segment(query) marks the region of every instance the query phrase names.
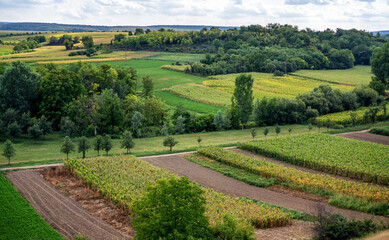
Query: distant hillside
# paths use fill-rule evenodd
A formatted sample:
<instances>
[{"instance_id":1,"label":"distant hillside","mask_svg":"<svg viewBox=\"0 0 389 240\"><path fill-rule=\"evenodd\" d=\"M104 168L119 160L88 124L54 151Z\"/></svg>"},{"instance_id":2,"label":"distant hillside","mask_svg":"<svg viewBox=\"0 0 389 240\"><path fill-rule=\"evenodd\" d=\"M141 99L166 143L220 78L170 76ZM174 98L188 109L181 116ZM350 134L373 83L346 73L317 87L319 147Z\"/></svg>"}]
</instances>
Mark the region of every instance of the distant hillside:
<instances>
[{"instance_id":1,"label":"distant hillside","mask_svg":"<svg viewBox=\"0 0 389 240\"><path fill-rule=\"evenodd\" d=\"M0 30L17 31L52 31L61 32L59 31L68 32L100 32L133 31L137 28L141 28L145 29L156 30L162 28L169 29L173 29L176 31L183 31L200 30L205 27L209 29L214 26L187 25L164 25L142 26L103 26L87 25L65 24L50 23L26 22L10 23L4 22L0 22ZM236 27L223 27L215 26L222 30L232 29Z\"/></svg>"}]
</instances>

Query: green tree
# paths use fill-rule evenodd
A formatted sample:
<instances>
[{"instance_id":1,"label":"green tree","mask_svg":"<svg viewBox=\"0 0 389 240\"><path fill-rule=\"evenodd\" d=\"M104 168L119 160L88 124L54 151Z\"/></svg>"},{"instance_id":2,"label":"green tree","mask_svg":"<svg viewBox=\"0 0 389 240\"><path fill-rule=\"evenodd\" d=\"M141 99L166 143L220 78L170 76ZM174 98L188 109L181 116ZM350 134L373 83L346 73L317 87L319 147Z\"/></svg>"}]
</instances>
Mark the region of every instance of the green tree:
<instances>
[{"instance_id":1,"label":"green tree","mask_svg":"<svg viewBox=\"0 0 389 240\"><path fill-rule=\"evenodd\" d=\"M60 128L61 132L66 136L72 137L77 131L77 129L75 123L68 117L64 117L61 119Z\"/></svg>"},{"instance_id":2,"label":"green tree","mask_svg":"<svg viewBox=\"0 0 389 240\"><path fill-rule=\"evenodd\" d=\"M83 36L81 40L84 46L84 48L88 49L93 48L94 45L93 38L92 36Z\"/></svg>"},{"instance_id":3,"label":"green tree","mask_svg":"<svg viewBox=\"0 0 389 240\"><path fill-rule=\"evenodd\" d=\"M214 124L216 128L217 131L223 130L224 124L222 112L220 109L215 116L214 119Z\"/></svg>"},{"instance_id":4,"label":"green tree","mask_svg":"<svg viewBox=\"0 0 389 240\"><path fill-rule=\"evenodd\" d=\"M110 150L111 150L113 146L112 143L111 137L109 135L105 135L104 137L103 135L102 144L102 149L106 151L106 155L107 157Z\"/></svg>"},{"instance_id":5,"label":"green tree","mask_svg":"<svg viewBox=\"0 0 389 240\"><path fill-rule=\"evenodd\" d=\"M32 122L30 114L30 112L26 112L22 114L20 118L19 123L21 127L21 129L23 133L27 133L28 132L28 128L30 127Z\"/></svg>"},{"instance_id":6,"label":"green tree","mask_svg":"<svg viewBox=\"0 0 389 240\"><path fill-rule=\"evenodd\" d=\"M353 112L351 112L350 115L351 121L353 126L355 126L356 125L357 113Z\"/></svg>"},{"instance_id":7,"label":"green tree","mask_svg":"<svg viewBox=\"0 0 389 240\"><path fill-rule=\"evenodd\" d=\"M65 136L65 137L60 150L61 152L66 154L68 160L68 157L69 153L73 152L75 149L75 148L74 144L69 136Z\"/></svg>"},{"instance_id":8,"label":"green tree","mask_svg":"<svg viewBox=\"0 0 389 240\"><path fill-rule=\"evenodd\" d=\"M119 98L116 93L115 95L112 90L113 89L105 89L102 93L100 97L99 96L98 105L99 107L97 111L100 116L102 117L100 123L103 126L110 126L111 135L112 134L114 133L114 127L116 126L120 126L122 122L123 118L123 110L121 106L121 102Z\"/></svg>"},{"instance_id":9,"label":"green tree","mask_svg":"<svg viewBox=\"0 0 389 240\"><path fill-rule=\"evenodd\" d=\"M32 126L28 128L28 133L30 137L34 139L35 142L42 137L43 134L42 131L37 123Z\"/></svg>"},{"instance_id":10,"label":"green tree","mask_svg":"<svg viewBox=\"0 0 389 240\"><path fill-rule=\"evenodd\" d=\"M37 98L40 85L40 75L32 71L29 65L23 63L19 61L15 61L17 62L13 62L11 67L6 69L3 75L0 75L0 105L3 110L6 109L11 108L22 113L29 111L32 111L34 102Z\"/></svg>"},{"instance_id":11,"label":"green tree","mask_svg":"<svg viewBox=\"0 0 389 240\"><path fill-rule=\"evenodd\" d=\"M382 82L388 89L389 85L389 42L386 42L382 47L378 48L375 50L371 59L371 70L374 75L373 80Z\"/></svg>"},{"instance_id":12,"label":"green tree","mask_svg":"<svg viewBox=\"0 0 389 240\"><path fill-rule=\"evenodd\" d=\"M232 98L232 103L231 108L235 111L236 111L239 117L239 119L242 125L242 129L244 129L244 124L248 121L251 114L253 110L253 97L252 93L253 81L254 81L251 75L241 74L235 79L235 87L234 92Z\"/></svg>"},{"instance_id":13,"label":"green tree","mask_svg":"<svg viewBox=\"0 0 389 240\"><path fill-rule=\"evenodd\" d=\"M39 127L42 131L43 137L44 140L46 135L53 132L51 121L50 123L44 115L38 120L38 123Z\"/></svg>"},{"instance_id":14,"label":"green tree","mask_svg":"<svg viewBox=\"0 0 389 240\"><path fill-rule=\"evenodd\" d=\"M373 124L375 123L377 116L377 115L380 110L380 109L377 105L376 107L372 107L369 109L370 119L372 120Z\"/></svg>"},{"instance_id":15,"label":"green tree","mask_svg":"<svg viewBox=\"0 0 389 240\"><path fill-rule=\"evenodd\" d=\"M11 137L13 139L14 139L19 136L20 136L21 132L22 132L21 129L20 125L19 125L16 121L12 123L7 126L7 131L8 129L7 133L8 133L7 135Z\"/></svg>"},{"instance_id":16,"label":"green tree","mask_svg":"<svg viewBox=\"0 0 389 240\"><path fill-rule=\"evenodd\" d=\"M203 196L203 190L196 184L189 181L187 177L179 178L170 177L168 180L164 179L160 180L153 186L149 186L145 195L139 200L134 203L133 210L137 217L133 221L134 229L137 233L135 239L210 239L210 235L208 219L205 215L205 209L204 205L206 200Z\"/></svg>"},{"instance_id":17,"label":"green tree","mask_svg":"<svg viewBox=\"0 0 389 240\"><path fill-rule=\"evenodd\" d=\"M143 84L142 95L144 97L151 97L151 95L153 90L154 84L150 76L151 75L146 75L146 76L142 78L142 86Z\"/></svg>"},{"instance_id":18,"label":"green tree","mask_svg":"<svg viewBox=\"0 0 389 240\"><path fill-rule=\"evenodd\" d=\"M185 119L181 116L180 115L177 119L175 128L176 132L176 133L181 134L185 132L185 125L184 123Z\"/></svg>"},{"instance_id":19,"label":"green tree","mask_svg":"<svg viewBox=\"0 0 389 240\"><path fill-rule=\"evenodd\" d=\"M275 131L277 135L278 136L281 131L281 129L277 124L275 130Z\"/></svg>"},{"instance_id":20,"label":"green tree","mask_svg":"<svg viewBox=\"0 0 389 240\"><path fill-rule=\"evenodd\" d=\"M140 137L142 136L141 128L143 119L143 115L140 112L136 111L135 112L132 118L131 119L131 130L134 135L139 138Z\"/></svg>"},{"instance_id":21,"label":"green tree","mask_svg":"<svg viewBox=\"0 0 389 240\"><path fill-rule=\"evenodd\" d=\"M64 41L64 45L66 49L67 50L71 50L73 48L74 42L70 40L66 39Z\"/></svg>"},{"instance_id":22,"label":"green tree","mask_svg":"<svg viewBox=\"0 0 389 240\"><path fill-rule=\"evenodd\" d=\"M103 137L101 135L98 135L94 138L93 143L94 150L96 150L98 154L99 157L99 151L103 149L102 147L103 145Z\"/></svg>"},{"instance_id":23,"label":"green tree","mask_svg":"<svg viewBox=\"0 0 389 240\"><path fill-rule=\"evenodd\" d=\"M257 132L255 128L252 128L251 130L251 134L253 138L253 141L257 135Z\"/></svg>"},{"instance_id":24,"label":"green tree","mask_svg":"<svg viewBox=\"0 0 389 240\"><path fill-rule=\"evenodd\" d=\"M292 128L288 128L289 136L292 131Z\"/></svg>"},{"instance_id":25,"label":"green tree","mask_svg":"<svg viewBox=\"0 0 389 240\"><path fill-rule=\"evenodd\" d=\"M198 136L197 141L200 147L201 147L201 143L202 139L200 136Z\"/></svg>"},{"instance_id":26,"label":"green tree","mask_svg":"<svg viewBox=\"0 0 389 240\"><path fill-rule=\"evenodd\" d=\"M66 69L51 69L42 79L42 81L39 95L41 100L39 106L40 111L38 112L42 115L44 115L51 121L52 121L55 128L59 125L61 119L65 114L65 106L71 102L79 96L84 92L84 87L81 78L76 74Z\"/></svg>"},{"instance_id":27,"label":"green tree","mask_svg":"<svg viewBox=\"0 0 389 240\"><path fill-rule=\"evenodd\" d=\"M87 150L91 148L89 147L91 147L88 139L84 136L83 136L78 139L78 151L79 153L82 152L83 156L82 158L85 158L85 154Z\"/></svg>"},{"instance_id":28,"label":"green tree","mask_svg":"<svg viewBox=\"0 0 389 240\"><path fill-rule=\"evenodd\" d=\"M163 136L167 136L169 133L169 128L167 124L164 124L160 131L160 134Z\"/></svg>"},{"instance_id":29,"label":"green tree","mask_svg":"<svg viewBox=\"0 0 389 240\"><path fill-rule=\"evenodd\" d=\"M122 148L126 148L127 150L127 154L128 154L130 149L134 147L135 144L134 144L131 132L127 131L126 131L123 133L121 145Z\"/></svg>"},{"instance_id":30,"label":"green tree","mask_svg":"<svg viewBox=\"0 0 389 240\"><path fill-rule=\"evenodd\" d=\"M223 128L227 130L231 129L232 126L231 119L232 118L231 113L228 108L225 112L225 114L223 120Z\"/></svg>"},{"instance_id":31,"label":"green tree","mask_svg":"<svg viewBox=\"0 0 389 240\"><path fill-rule=\"evenodd\" d=\"M169 136L168 137L164 139L163 145L170 148L170 150L171 152L173 148L177 143L178 145L178 141L175 141L175 139L173 137Z\"/></svg>"},{"instance_id":32,"label":"green tree","mask_svg":"<svg viewBox=\"0 0 389 240\"><path fill-rule=\"evenodd\" d=\"M263 131L263 133L266 139L266 135L267 136L269 132L269 128L265 128Z\"/></svg>"},{"instance_id":33,"label":"green tree","mask_svg":"<svg viewBox=\"0 0 389 240\"><path fill-rule=\"evenodd\" d=\"M313 127L311 123L310 122L308 126L309 132L313 129Z\"/></svg>"},{"instance_id":34,"label":"green tree","mask_svg":"<svg viewBox=\"0 0 389 240\"><path fill-rule=\"evenodd\" d=\"M329 119L327 119L325 123L327 130L328 133L329 129L332 125L332 121Z\"/></svg>"},{"instance_id":35,"label":"green tree","mask_svg":"<svg viewBox=\"0 0 389 240\"><path fill-rule=\"evenodd\" d=\"M8 163L10 166L10 162L11 158L15 156L16 155L14 146L13 145L11 141L10 140L6 140L5 145L4 143L3 153L2 155L8 159Z\"/></svg>"}]
</instances>

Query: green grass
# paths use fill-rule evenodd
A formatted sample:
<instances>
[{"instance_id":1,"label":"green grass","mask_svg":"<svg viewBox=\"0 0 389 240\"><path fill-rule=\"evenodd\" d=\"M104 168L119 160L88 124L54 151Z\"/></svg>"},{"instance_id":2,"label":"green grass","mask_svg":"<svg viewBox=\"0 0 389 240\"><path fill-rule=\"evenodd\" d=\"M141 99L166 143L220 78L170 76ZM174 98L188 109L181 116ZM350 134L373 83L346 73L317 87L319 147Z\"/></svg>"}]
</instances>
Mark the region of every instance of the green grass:
<instances>
[{"instance_id":1,"label":"green grass","mask_svg":"<svg viewBox=\"0 0 389 240\"><path fill-rule=\"evenodd\" d=\"M0 239L63 239L60 234L53 229L48 225L16 190L9 181L5 178L4 174L0 173Z\"/></svg>"},{"instance_id":2,"label":"green grass","mask_svg":"<svg viewBox=\"0 0 389 240\"><path fill-rule=\"evenodd\" d=\"M59 161L66 156L59 151L63 140L63 135L57 133L49 135L46 140L41 140L36 143L32 139L24 138L19 138L14 141L16 152L16 157L11 159L11 166L8 165L8 161L4 156L0 155L0 168L27 165L23 163L28 162L28 165L38 162L41 164L61 162ZM201 144L205 146L208 145L215 145L230 146L240 142L252 139L250 129L236 130L188 134L176 135L174 137L179 143L172 149L175 151L195 150L198 146L197 139L200 136L202 140ZM168 153L169 149L162 144L165 137L160 136L150 138L134 139L135 145L131 152L138 156L154 155ZM290 126L281 127L282 131L280 135L288 135L287 128L291 127L293 129L292 134L299 134L304 132L308 132L308 125L292 125ZM125 154L125 149L120 149L120 139L113 139L113 148L109 153L110 155L121 154ZM68 156L74 158L79 158L83 154L77 152L73 152ZM88 157L93 157L97 155L97 151L89 150L86 155ZM276 135L274 127L270 127L268 138ZM264 138L261 134L264 128L257 128L258 134L257 139ZM0 148L2 150L4 139L2 139ZM91 141L93 138L89 138Z\"/></svg>"},{"instance_id":3,"label":"green grass","mask_svg":"<svg viewBox=\"0 0 389 240\"><path fill-rule=\"evenodd\" d=\"M224 112L225 108L224 107L216 106L198 102L183 98L172 93L167 91L157 91L152 94L162 99L167 105L175 107L182 103L183 107L188 110L193 112L200 113L217 113L218 110L222 110Z\"/></svg>"},{"instance_id":4,"label":"green grass","mask_svg":"<svg viewBox=\"0 0 389 240\"><path fill-rule=\"evenodd\" d=\"M11 45L0 45L0 56L2 55L6 55L11 53L13 50L13 46Z\"/></svg>"},{"instance_id":5,"label":"green grass","mask_svg":"<svg viewBox=\"0 0 389 240\"><path fill-rule=\"evenodd\" d=\"M268 187L280 183L276 179L272 178L266 178L256 175L258 174L253 173L234 167L230 165L223 164L219 162L208 159L207 160L202 156L196 153L194 154L186 155L185 158L186 159L202 166L221 173L226 176L242 181L254 186L259 187Z\"/></svg>"},{"instance_id":6,"label":"green grass","mask_svg":"<svg viewBox=\"0 0 389 240\"><path fill-rule=\"evenodd\" d=\"M352 69L340 70L301 70L293 73L293 75L315 79L323 81L326 81L338 83L343 83L355 85L361 85L363 84L368 85L371 80L372 75L370 66L356 66Z\"/></svg>"},{"instance_id":7,"label":"green grass","mask_svg":"<svg viewBox=\"0 0 389 240\"><path fill-rule=\"evenodd\" d=\"M143 58L143 59L160 60L175 62L185 63L194 62L198 62L205 57L205 54L200 54L180 53L158 53L158 54L151 56Z\"/></svg>"}]
</instances>

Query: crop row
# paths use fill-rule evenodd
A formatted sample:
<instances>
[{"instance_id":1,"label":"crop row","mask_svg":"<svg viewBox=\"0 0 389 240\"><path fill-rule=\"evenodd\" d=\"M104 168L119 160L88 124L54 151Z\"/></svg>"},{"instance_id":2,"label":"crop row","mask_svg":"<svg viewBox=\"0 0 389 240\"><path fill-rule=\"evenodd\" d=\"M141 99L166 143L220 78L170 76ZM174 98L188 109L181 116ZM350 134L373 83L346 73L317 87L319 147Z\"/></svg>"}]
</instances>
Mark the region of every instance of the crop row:
<instances>
[{"instance_id":1,"label":"crop row","mask_svg":"<svg viewBox=\"0 0 389 240\"><path fill-rule=\"evenodd\" d=\"M308 133L299 135L279 138L261 140L256 142L240 143L239 147L246 150L294 164L325 172L378 184L389 185L389 147L384 145L344 138L327 134L313 133Z\"/></svg>"},{"instance_id":2,"label":"crop row","mask_svg":"<svg viewBox=\"0 0 389 240\"><path fill-rule=\"evenodd\" d=\"M143 161L131 156L117 156L119 157L108 158L104 157L93 159L72 159L65 162L65 166L72 170L78 177L82 179L90 185L96 188L104 195L119 205L130 209L134 201L140 199L146 191L148 184L154 184L157 180L171 176L176 177L165 170L157 168ZM236 198L220 193L208 188L203 188L206 201L206 214L209 218L210 226L213 227L222 222L223 216L228 213L233 216L239 221L259 227L267 227L280 226L289 224L291 220L291 216L280 210L268 207L258 205L252 202Z\"/></svg>"},{"instance_id":3,"label":"crop row","mask_svg":"<svg viewBox=\"0 0 389 240\"><path fill-rule=\"evenodd\" d=\"M333 113L324 115L315 118L315 123L322 122L320 123L325 123L329 119L332 123L337 124L345 124L343 123L351 124L352 122L351 113L356 114L355 119L355 123L357 124L361 124L370 120L365 121L364 116L365 112L369 110L369 108L367 107L364 107L360 108L356 109L358 110L342 111L344 112ZM376 120L383 120L385 115L384 116L384 112L382 108L381 107L378 113L377 112ZM389 105L387 105L387 112L389 112Z\"/></svg>"},{"instance_id":4,"label":"crop row","mask_svg":"<svg viewBox=\"0 0 389 240\"><path fill-rule=\"evenodd\" d=\"M296 169L287 167L256 158L247 156L216 147L207 147L196 150L201 154L220 162L252 172L264 177L277 179L279 181L321 190L324 190L355 197L366 200L380 202L382 201L389 202L389 189L387 188L365 183L359 183L336 178L328 175L314 174Z\"/></svg>"}]
</instances>

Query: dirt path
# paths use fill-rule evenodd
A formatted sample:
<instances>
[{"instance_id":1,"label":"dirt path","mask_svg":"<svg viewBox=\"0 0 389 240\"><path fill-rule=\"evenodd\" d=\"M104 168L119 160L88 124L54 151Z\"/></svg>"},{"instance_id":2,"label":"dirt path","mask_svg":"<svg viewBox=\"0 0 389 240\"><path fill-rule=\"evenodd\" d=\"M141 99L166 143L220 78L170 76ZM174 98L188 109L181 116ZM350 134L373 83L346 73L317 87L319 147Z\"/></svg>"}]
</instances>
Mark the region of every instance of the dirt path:
<instances>
[{"instance_id":1,"label":"dirt path","mask_svg":"<svg viewBox=\"0 0 389 240\"><path fill-rule=\"evenodd\" d=\"M365 131L352 132L336 134L338 136L358 140L371 142L385 145L389 145L389 137L381 135L369 133L368 130L363 130Z\"/></svg>"},{"instance_id":2,"label":"dirt path","mask_svg":"<svg viewBox=\"0 0 389 240\"><path fill-rule=\"evenodd\" d=\"M172 155L174 156L146 157L140 158L154 165L168 170L181 176L185 176L194 181L204 186L212 188L221 192L239 197L247 197L255 199L259 201L311 214L317 214L317 209L318 203L314 201L309 200L296 197L262 188L256 187L234 179L189 161L183 158L182 155ZM383 221L389 224L389 218L378 216L347 210L337 208L330 206L326 203L319 203L324 205L329 212L339 213L350 219L355 219L362 220L366 218L372 218L376 221Z\"/></svg>"},{"instance_id":3,"label":"dirt path","mask_svg":"<svg viewBox=\"0 0 389 240\"><path fill-rule=\"evenodd\" d=\"M90 239L130 239L129 237L122 234L108 225L100 219L92 215L78 203L62 194L49 183L36 171L27 170L23 171L11 172L6 175L13 185L47 223L67 239L73 239L73 237L79 233L82 233Z\"/></svg>"}]
</instances>

